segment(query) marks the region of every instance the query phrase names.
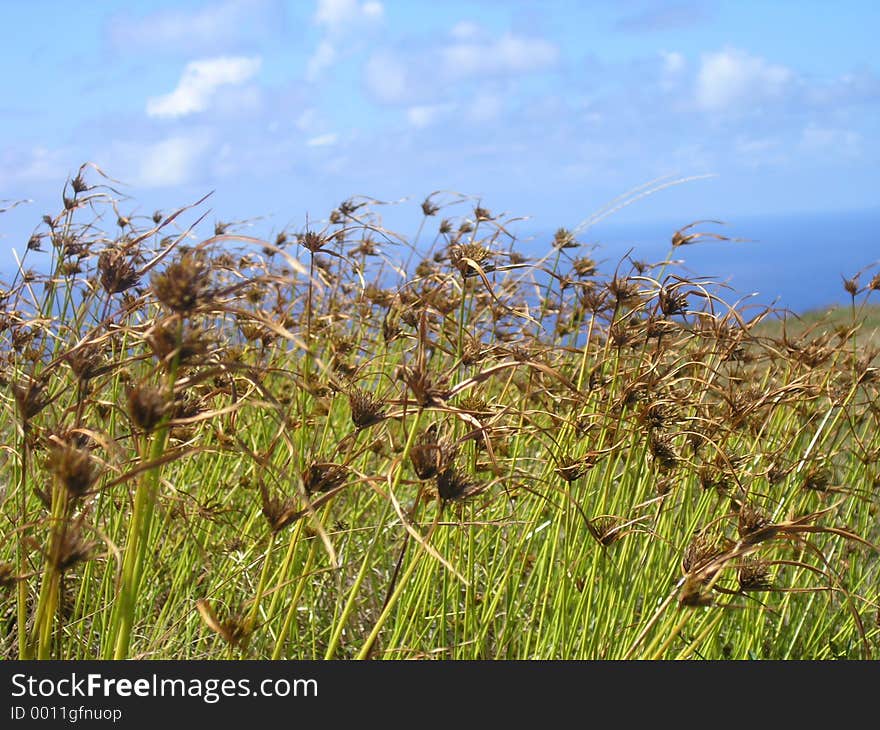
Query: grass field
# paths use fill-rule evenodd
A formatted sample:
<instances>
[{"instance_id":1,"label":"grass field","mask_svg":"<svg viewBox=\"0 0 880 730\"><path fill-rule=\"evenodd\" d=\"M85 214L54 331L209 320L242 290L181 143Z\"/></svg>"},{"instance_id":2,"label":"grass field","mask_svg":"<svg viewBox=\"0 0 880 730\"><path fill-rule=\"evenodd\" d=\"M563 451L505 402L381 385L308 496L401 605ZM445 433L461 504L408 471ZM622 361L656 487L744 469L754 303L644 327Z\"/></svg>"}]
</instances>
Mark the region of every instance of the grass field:
<instances>
[{"instance_id":1,"label":"grass field","mask_svg":"<svg viewBox=\"0 0 880 730\"><path fill-rule=\"evenodd\" d=\"M468 199L437 193L413 208L419 234L410 242L383 228L377 201L346 200L325 221L261 241L219 221L208 240L191 235L205 204L142 220L124 218L102 183L80 174L65 186L63 211L46 217L29 243L17 277L2 288L2 467L0 569L4 655L11 658L707 658L870 658L880 649L877 507L880 497L877 309L870 302L880 280L869 271L849 286L854 306L781 324L771 312L731 308L710 281L674 278L667 264L624 259L610 276L598 274L591 250L562 228L537 261L520 255L508 222ZM705 227L671 231L670 259L703 242Z\"/></svg>"}]
</instances>

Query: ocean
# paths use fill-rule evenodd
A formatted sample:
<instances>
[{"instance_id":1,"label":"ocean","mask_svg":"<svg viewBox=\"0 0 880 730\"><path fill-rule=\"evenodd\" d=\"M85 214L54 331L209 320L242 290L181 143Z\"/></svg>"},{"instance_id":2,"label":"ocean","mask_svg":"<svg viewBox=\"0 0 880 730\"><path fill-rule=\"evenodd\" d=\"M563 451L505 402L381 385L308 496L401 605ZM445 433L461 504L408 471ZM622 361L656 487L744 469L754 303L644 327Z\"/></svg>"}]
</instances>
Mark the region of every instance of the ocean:
<instances>
[{"instance_id":1,"label":"ocean","mask_svg":"<svg viewBox=\"0 0 880 730\"><path fill-rule=\"evenodd\" d=\"M867 285L873 275L880 273L880 208L855 212L749 217L728 220L725 225L701 224L688 231L712 232L747 241L717 241L709 238L676 249L672 257L684 260L683 269L695 276L710 277L733 288L722 291L724 300L730 301L751 294L749 302L801 312L849 303L850 297L843 288L843 277L851 277L868 267L859 280L861 286ZM690 221L657 223L619 224L606 219L579 236L581 242L599 244L593 257L603 262L600 271L611 272L631 247L633 258L651 262L663 260L669 252L672 233ZM538 241L550 241L553 233L544 233L528 245L527 252L533 254L547 248ZM872 295L880 305L879 292Z\"/></svg>"},{"instance_id":2,"label":"ocean","mask_svg":"<svg viewBox=\"0 0 880 730\"><path fill-rule=\"evenodd\" d=\"M711 232L746 240L736 241L718 241L707 238L692 245L677 247L672 257L685 261L681 266L668 268L666 272L708 278L731 287L714 291L730 303L750 294L749 303L788 309L797 313L849 303L849 296L843 289L843 277L851 277L864 268L859 285L865 286L874 274L880 273L880 208L851 212L729 218L725 225L703 224L694 227L690 232ZM567 251L573 256L584 255L595 244L591 255L600 262L600 272L610 274L631 248L631 258L651 262L662 261L669 252L672 233L690 221L642 223L619 223L613 216L584 231L577 239L587 246ZM521 241L514 248L536 259L551 250L554 230L531 234L519 227L515 232ZM0 281L9 283L14 276L15 262L7 244L0 247ZM41 270L48 260L47 253L29 262ZM880 292L872 295L880 305ZM624 263L620 272L628 272L628 266Z\"/></svg>"}]
</instances>

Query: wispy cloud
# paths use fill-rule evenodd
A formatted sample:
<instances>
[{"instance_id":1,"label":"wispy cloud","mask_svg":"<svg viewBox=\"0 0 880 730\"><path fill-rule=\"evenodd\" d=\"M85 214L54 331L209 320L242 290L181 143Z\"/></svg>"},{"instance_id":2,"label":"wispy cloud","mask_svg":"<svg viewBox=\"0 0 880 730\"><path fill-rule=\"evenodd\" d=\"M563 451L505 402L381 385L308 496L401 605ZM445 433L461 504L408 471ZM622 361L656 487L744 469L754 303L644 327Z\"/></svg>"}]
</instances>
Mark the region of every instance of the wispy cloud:
<instances>
[{"instance_id":1,"label":"wispy cloud","mask_svg":"<svg viewBox=\"0 0 880 730\"><path fill-rule=\"evenodd\" d=\"M796 76L788 67L771 63L762 58L737 49L727 49L703 55L696 81L696 101L701 108L708 111L723 111L746 105L757 104L782 97Z\"/></svg>"},{"instance_id":2,"label":"wispy cloud","mask_svg":"<svg viewBox=\"0 0 880 730\"><path fill-rule=\"evenodd\" d=\"M203 111L208 108L218 90L224 86L241 84L252 78L260 69L261 61L260 57L217 57L188 63L176 88L168 94L150 98L147 103L146 111L149 116L163 118L176 118Z\"/></svg>"},{"instance_id":3,"label":"wispy cloud","mask_svg":"<svg viewBox=\"0 0 880 730\"><path fill-rule=\"evenodd\" d=\"M306 141L306 145L310 147L326 147L335 145L338 140L338 135L335 133L328 133L310 138Z\"/></svg>"},{"instance_id":4,"label":"wispy cloud","mask_svg":"<svg viewBox=\"0 0 880 730\"><path fill-rule=\"evenodd\" d=\"M355 0L318 0L314 18L316 24L335 30L347 25L355 24L364 20L375 20L382 17L384 13L384 7L382 3L375 0L369 0L362 2Z\"/></svg>"},{"instance_id":5,"label":"wispy cloud","mask_svg":"<svg viewBox=\"0 0 880 730\"><path fill-rule=\"evenodd\" d=\"M313 23L321 29L322 36L315 49L307 61L305 77L308 82L315 82L345 54L340 52L340 46L350 46L349 40L357 29L358 33L365 27L375 26L384 17L384 5L376 0L368 0L364 2L357 0L318 0L313 18Z\"/></svg>"},{"instance_id":6,"label":"wispy cloud","mask_svg":"<svg viewBox=\"0 0 880 730\"><path fill-rule=\"evenodd\" d=\"M709 21L713 14L713 7L705 2L662 2L654 3L622 18L617 22L615 27L620 31L638 33L667 31L687 28L703 24Z\"/></svg>"},{"instance_id":7,"label":"wispy cloud","mask_svg":"<svg viewBox=\"0 0 880 730\"><path fill-rule=\"evenodd\" d=\"M823 127L811 122L803 129L800 140L800 147L803 152L839 160L856 158L862 151L862 136L853 130Z\"/></svg>"},{"instance_id":8,"label":"wispy cloud","mask_svg":"<svg viewBox=\"0 0 880 730\"><path fill-rule=\"evenodd\" d=\"M10 148L0 151L0 189L14 190L13 186L22 184L39 183L49 181L56 182L64 179L68 172L69 163L63 151L42 146L35 146L26 149Z\"/></svg>"},{"instance_id":9,"label":"wispy cloud","mask_svg":"<svg viewBox=\"0 0 880 730\"><path fill-rule=\"evenodd\" d=\"M559 59L559 48L554 44L542 38L521 36L506 32L502 37L482 42L476 41L463 41L454 43L442 49L441 56L445 71L455 77L531 72L546 69L555 65Z\"/></svg>"},{"instance_id":10,"label":"wispy cloud","mask_svg":"<svg viewBox=\"0 0 880 730\"><path fill-rule=\"evenodd\" d=\"M203 132L199 134L176 135L153 142L115 142L100 156L98 161L101 166L112 170L127 183L145 188L159 188L175 186L191 182L198 174L207 152L211 145L210 135Z\"/></svg>"},{"instance_id":11,"label":"wispy cloud","mask_svg":"<svg viewBox=\"0 0 880 730\"><path fill-rule=\"evenodd\" d=\"M509 32L496 37L484 37L476 25L459 23L453 28L452 39L426 48L382 48L372 53L364 66L363 77L366 88L373 98L383 104L417 106L436 104L444 94L454 93L454 88L459 82L473 80L479 83L492 78L513 77L538 72L551 70L560 63L561 53L557 45L541 37L521 35Z\"/></svg>"},{"instance_id":12,"label":"wispy cloud","mask_svg":"<svg viewBox=\"0 0 880 730\"><path fill-rule=\"evenodd\" d=\"M107 24L107 35L112 46L118 51L192 53L226 50L242 40L254 40L277 29L284 8L275 0L226 0L221 2L213 2L194 9L170 9L156 11L139 17L127 12L114 15Z\"/></svg>"},{"instance_id":13,"label":"wispy cloud","mask_svg":"<svg viewBox=\"0 0 880 730\"><path fill-rule=\"evenodd\" d=\"M310 82L316 82L321 74L334 63L337 57L336 49L334 45L331 41L324 39L318 45L316 49L307 62L306 73L306 80Z\"/></svg>"}]
</instances>

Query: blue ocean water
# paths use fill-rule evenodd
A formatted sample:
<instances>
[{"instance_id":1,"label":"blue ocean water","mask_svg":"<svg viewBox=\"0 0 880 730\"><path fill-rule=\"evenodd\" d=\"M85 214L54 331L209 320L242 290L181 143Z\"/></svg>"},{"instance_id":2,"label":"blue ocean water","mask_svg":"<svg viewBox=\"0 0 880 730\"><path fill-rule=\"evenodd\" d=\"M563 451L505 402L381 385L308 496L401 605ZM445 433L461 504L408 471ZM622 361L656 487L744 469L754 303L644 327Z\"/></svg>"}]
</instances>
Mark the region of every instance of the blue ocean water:
<instances>
[{"instance_id":1,"label":"blue ocean water","mask_svg":"<svg viewBox=\"0 0 880 730\"><path fill-rule=\"evenodd\" d=\"M684 259L684 264L666 271L711 278L732 288L716 290L728 303L752 294L748 301L757 305L770 305L799 312L849 303L849 295L843 290L842 277L851 277L864 268L859 284L865 286L873 275L880 273L880 211L880 207L863 211L729 218L724 226L708 223L696 226L689 232L715 232L744 241L717 241L707 238L693 245L678 247L673 253L674 259ZM692 221L686 220L646 223L620 223L612 216L585 230L577 237L580 242L597 246L591 255L600 262L600 272L612 274L620 261L630 250L632 258L650 262L663 261L669 252L672 233ZM539 257L552 250L553 230L533 234L517 228L515 233L521 241L515 248L530 257ZM10 283L17 267L8 247L1 246L0 281ZM586 248L570 250L572 256L584 255ZM39 261L30 263L45 265L48 259L44 253ZM873 295L875 303L880 303L880 291ZM627 273L629 267L625 263L620 270Z\"/></svg>"},{"instance_id":2,"label":"blue ocean water","mask_svg":"<svg viewBox=\"0 0 880 730\"><path fill-rule=\"evenodd\" d=\"M696 244L678 247L673 254L674 259L684 259L683 269L696 276L710 277L733 288L721 291L725 300L733 302L741 296L756 294L748 301L763 305L772 305L798 312L849 303L850 298L842 286L843 277L852 277L862 269L867 269L860 277L860 286L866 286L873 275L880 273L880 208L855 212L746 217L726 221L724 225L700 224L688 232L712 232L747 240L735 242L704 239ZM652 262L664 260L669 251L672 233L692 221L620 224L608 219L588 229L577 240L598 245L593 257L603 262L600 271L612 273L619 260L632 248L632 258ZM535 237L524 249L531 254L545 251L553 232ZM873 295L875 302L880 304L879 292Z\"/></svg>"}]
</instances>

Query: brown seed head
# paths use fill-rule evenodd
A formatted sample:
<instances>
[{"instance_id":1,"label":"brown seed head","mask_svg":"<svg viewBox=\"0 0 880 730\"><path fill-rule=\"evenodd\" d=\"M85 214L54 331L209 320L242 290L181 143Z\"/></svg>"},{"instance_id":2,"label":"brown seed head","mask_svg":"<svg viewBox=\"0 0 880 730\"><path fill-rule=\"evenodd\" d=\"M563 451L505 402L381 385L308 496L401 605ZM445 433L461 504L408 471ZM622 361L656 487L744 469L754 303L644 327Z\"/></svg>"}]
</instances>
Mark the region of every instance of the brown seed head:
<instances>
[{"instance_id":1,"label":"brown seed head","mask_svg":"<svg viewBox=\"0 0 880 730\"><path fill-rule=\"evenodd\" d=\"M151 286L156 298L168 309L179 314L188 314L207 301L210 297L208 267L201 257L191 252L187 252L161 272L153 274L151 278Z\"/></svg>"},{"instance_id":2,"label":"brown seed head","mask_svg":"<svg viewBox=\"0 0 880 730\"><path fill-rule=\"evenodd\" d=\"M314 462L302 472L303 484L308 494L322 493L330 491L344 484L348 475L347 468L334 463L324 463Z\"/></svg>"},{"instance_id":3,"label":"brown seed head","mask_svg":"<svg viewBox=\"0 0 880 730\"><path fill-rule=\"evenodd\" d=\"M129 256L122 250L108 248L103 250L99 256L98 265L99 279L104 290L109 294L120 293L135 286L139 282L139 277Z\"/></svg>"},{"instance_id":4,"label":"brown seed head","mask_svg":"<svg viewBox=\"0 0 880 730\"><path fill-rule=\"evenodd\" d=\"M28 379L24 381L12 383L13 393L19 415L25 423L35 416L47 406L50 400L44 384L37 380Z\"/></svg>"},{"instance_id":5,"label":"brown seed head","mask_svg":"<svg viewBox=\"0 0 880 730\"><path fill-rule=\"evenodd\" d=\"M79 563L87 561L92 557L96 545L92 542L87 542L83 539L79 525L67 526L62 539L57 554L51 557L57 570L62 574Z\"/></svg>"},{"instance_id":6,"label":"brown seed head","mask_svg":"<svg viewBox=\"0 0 880 730\"><path fill-rule=\"evenodd\" d=\"M772 527L772 523L769 517L760 509L748 503L744 503L740 505L738 516L738 531L741 538L745 541L750 543L762 541L768 539L774 535L776 531Z\"/></svg>"},{"instance_id":7,"label":"brown seed head","mask_svg":"<svg viewBox=\"0 0 880 730\"><path fill-rule=\"evenodd\" d=\"M574 234L566 228L558 228L554 235L553 247L558 250L578 247L579 245L575 239Z\"/></svg>"},{"instance_id":8,"label":"brown seed head","mask_svg":"<svg viewBox=\"0 0 880 730\"><path fill-rule=\"evenodd\" d=\"M673 469L678 463L678 456L673 445L671 436L652 428L649 439L649 449L656 463L663 469Z\"/></svg>"},{"instance_id":9,"label":"brown seed head","mask_svg":"<svg viewBox=\"0 0 880 730\"><path fill-rule=\"evenodd\" d=\"M78 447L68 442L60 444L55 443L50 449L47 461L48 469L64 487L72 498L82 497L89 489L97 478L99 471L88 449Z\"/></svg>"},{"instance_id":10,"label":"brown seed head","mask_svg":"<svg viewBox=\"0 0 880 730\"><path fill-rule=\"evenodd\" d=\"M773 579L771 575L770 569L766 562L754 556L746 556L738 567L738 578L739 586L741 591L764 591L772 589Z\"/></svg>"},{"instance_id":11,"label":"brown seed head","mask_svg":"<svg viewBox=\"0 0 880 730\"><path fill-rule=\"evenodd\" d=\"M4 591L12 587L19 582L22 578L16 575L14 567L11 563L0 563L0 591Z\"/></svg>"},{"instance_id":12,"label":"brown seed head","mask_svg":"<svg viewBox=\"0 0 880 730\"><path fill-rule=\"evenodd\" d=\"M103 355L101 349L96 345L86 345L76 349L69 353L66 357L67 362L71 369L78 379L85 381L89 380L98 374L100 368L104 361Z\"/></svg>"},{"instance_id":13,"label":"brown seed head","mask_svg":"<svg viewBox=\"0 0 880 730\"><path fill-rule=\"evenodd\" d=\"M455 449L450 443L438 437L438 428L436 422L419 435L410 452L410 460L417 477L422 480L426 480L437 477L441 473L447 470L450 466L455 454Z\"/></svg>"},{"instance_id":14,"label":"brown seed head","mask_svg":"<svg viewBox=\"0 0 880 730\"><path fill-rule=\"evenodd\" d=\"M158 425L165 413L167 402L165 395L160 389L148 386L136 386L128 392L128 412L135 426L145 432L150 432Z\"/></svg>"},{"instance_id":15,"label":"brown seed head","mask_svg":"<svg viewBox=\"0 0 880 730\"><path fill-rule=\"evenodd\" d=\"M384 403L371 393L359 388L353 388L348 395L352 421L358 431L380 422L385 419Z\"/></svg>"},{"instance_id":16,"label":"brown seed head","mask_svg":"<svg viewBox=\"0 0 880 730\"><path fill-rule=\"evenodd\" d=\"M437 475L436 484L439 496L444 502L455 501L463 501L479 493L485 489L485 485L479 483L453 466L449 466Z\"/></svg>"}]
</instances>

